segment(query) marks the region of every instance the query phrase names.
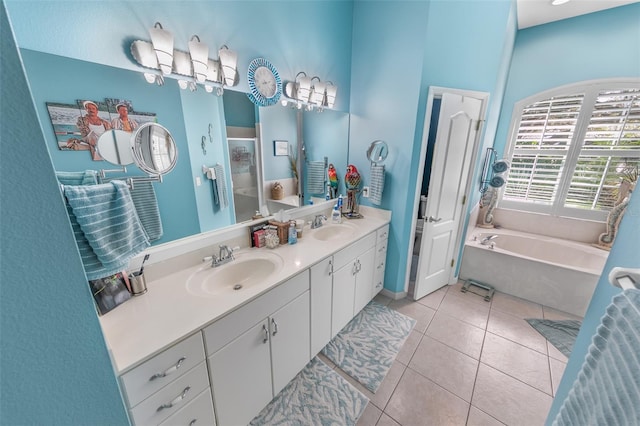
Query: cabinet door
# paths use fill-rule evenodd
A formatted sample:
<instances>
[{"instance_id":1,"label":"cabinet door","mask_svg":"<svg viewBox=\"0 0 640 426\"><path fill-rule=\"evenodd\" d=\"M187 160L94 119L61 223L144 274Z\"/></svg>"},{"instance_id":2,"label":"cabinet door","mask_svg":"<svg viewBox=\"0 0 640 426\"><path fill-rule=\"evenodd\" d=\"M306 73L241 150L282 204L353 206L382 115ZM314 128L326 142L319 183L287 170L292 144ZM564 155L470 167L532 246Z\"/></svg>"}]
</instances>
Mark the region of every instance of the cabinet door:
<instances>
[{"instance_id":1,"label":"cabinet door","mask_svg":"<svg viewBox=\"0 0 640 426\"><path fill-rule=\"evenodd\" d=\"M336 271L334 271L333 278L332 307L332 338L353 318L354 314L353 308L354 308L355 285L356 265L354 260Z\"/></svg>"},{"instance_id":2,"label":"cabinet door","mask_svg":"<svg viewBox=\"0 0 640 426\"><path fill-rule=\"evenodd\" d=\"M270 316L271 345L271 361L273 372L273 396L277 395L284 387L310 361L310 309L309 290Z\"/></svg>"},{"instance_id":3,"label":"cabinet door","mask_svg":"<svg viewBox=\"0 0 640 426\"><path fill-rule=\"evenodd\" d=\"M354 301L354 307L353 311L355 315L366 306L373 297L373 290L375 285L374 280L375 247L372 247L361 255L356 259L358 272L356 276L355 294Z\"/></svg>"},{"instance_id":4,"label":"cabinet door","mask_svg":"<svg viewBox=\"0 0 640 426\"><path fill-rule=\"evenodd\" d=\"M269 341L270 337L268 320L266 319L257 324L209 357L209 368L211 383L218 422L219 426L234 425L247 425L273 397L272 388Z\"/></svg>"},{"instance_id":5,"label":"cabinet door","mask_svg":"<svg viewBox=\"0 0 640 426\"><path fill-rule=\"evenodd\" d=\"M330 257L311 267L311 291L310 295L311 321L311 356L315 356L330 340L332 335L331 325L332 305L332 266L333 258Z\"/></svg>"}]
</instances>

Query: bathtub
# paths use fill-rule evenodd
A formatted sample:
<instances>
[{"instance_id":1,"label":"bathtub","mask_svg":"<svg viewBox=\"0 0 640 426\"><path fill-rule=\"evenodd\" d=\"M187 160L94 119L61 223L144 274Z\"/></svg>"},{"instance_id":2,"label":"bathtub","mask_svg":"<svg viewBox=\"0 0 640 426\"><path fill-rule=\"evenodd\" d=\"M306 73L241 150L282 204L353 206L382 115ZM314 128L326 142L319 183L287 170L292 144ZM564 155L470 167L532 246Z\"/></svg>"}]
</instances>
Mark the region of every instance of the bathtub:
<instances>
[{"instance_id":1,"label":"bathtub","mask_svg":"<svg viewBox=\"0 0 640 426\"><path fill-rule=\"evenodd\" d=\"M538 235L503 229L493 229L475 228L469 233L470 237L465 243L459 277L463 280L469 279L491 285L498 291L583 317L605 264L609 252L596 248L591 245ZM479 242L485 237L492 235L499 235L491 241L494 245L483 245Z\"/></svg>"}]
</instances>

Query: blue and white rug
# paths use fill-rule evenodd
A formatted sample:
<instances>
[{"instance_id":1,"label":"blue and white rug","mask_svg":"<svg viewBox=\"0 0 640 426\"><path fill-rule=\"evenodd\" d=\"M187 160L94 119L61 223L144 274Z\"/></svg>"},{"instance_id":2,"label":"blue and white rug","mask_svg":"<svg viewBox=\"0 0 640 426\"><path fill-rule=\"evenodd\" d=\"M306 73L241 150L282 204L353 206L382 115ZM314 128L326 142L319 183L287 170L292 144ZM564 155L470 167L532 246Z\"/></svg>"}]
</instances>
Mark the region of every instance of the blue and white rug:
<instances>
[{"instance_id":1,"label":"blue and white rug","mask_svg":"<svg viewBox=\"0 0 640 426\"><path fill-rule=\"evenodd\" d=\"M385 377L400 349L416 323L415 320L376 302L371 302L350 321L322 351L336 365L371 391L375 393Z\"/></svg>"},{"instance_id":2,"label":"blue and white rug","mask_svg":"<svg viewBox=\"0 0 640 426\"><path fill-rule=\"evenodd\" d=\"M317 426L336 425L355 425L370 400L322 361L315 357L305 367L250 423L251 426L266 425Z\"/></svg>"}]
</instances>

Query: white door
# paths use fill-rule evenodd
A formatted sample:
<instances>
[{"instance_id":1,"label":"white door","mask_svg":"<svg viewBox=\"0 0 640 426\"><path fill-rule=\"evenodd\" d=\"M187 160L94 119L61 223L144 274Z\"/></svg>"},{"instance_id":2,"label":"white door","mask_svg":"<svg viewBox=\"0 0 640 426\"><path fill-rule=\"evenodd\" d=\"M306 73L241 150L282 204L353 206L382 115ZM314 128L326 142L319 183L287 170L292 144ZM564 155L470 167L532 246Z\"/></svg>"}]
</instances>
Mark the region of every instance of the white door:
<instances>
[{"instance_id":1,"label":"white door","mask_svg":"<svg viewBox=\"0 0 640 426\"><path fill-rule=\"evenodd\" d=\"M459 227L464 208L463 203L474 143L478 130L482 104L482 100L445 92L442 96L441 110L438 122L427 205L414 296L416 300L447 284L453 276L454 261Z\"/></svg>"}]
</instances>

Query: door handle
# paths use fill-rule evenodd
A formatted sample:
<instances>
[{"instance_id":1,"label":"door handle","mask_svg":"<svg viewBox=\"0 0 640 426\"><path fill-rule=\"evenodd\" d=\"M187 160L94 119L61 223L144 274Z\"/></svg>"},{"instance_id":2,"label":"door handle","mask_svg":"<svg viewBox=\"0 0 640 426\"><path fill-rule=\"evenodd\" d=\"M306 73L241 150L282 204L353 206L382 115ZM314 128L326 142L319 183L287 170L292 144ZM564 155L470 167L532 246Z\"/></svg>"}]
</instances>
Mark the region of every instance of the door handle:
<instances>
[{"instance_id":1,"label":"door handle","mask_svg":"<svg viewBox=\"0 0 640 426\"><path fill-rule=\"evenodd\" d=\"M438 222L442 220L442 218L437 218L437 219L432 216L429 216L427 220L429 221L427 222Z\"/></svg>"}]
</instances>

